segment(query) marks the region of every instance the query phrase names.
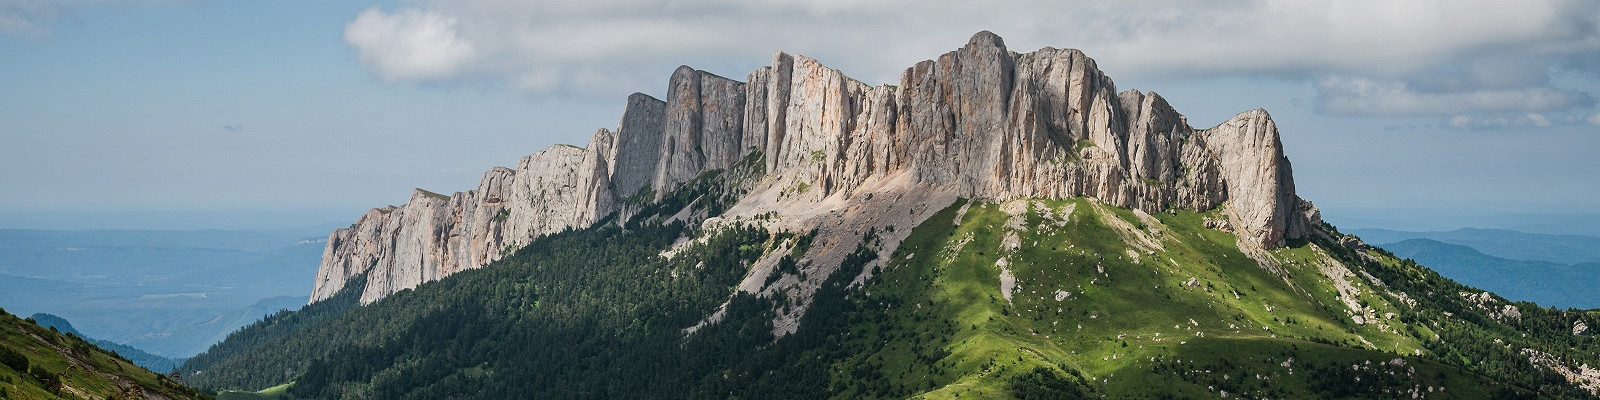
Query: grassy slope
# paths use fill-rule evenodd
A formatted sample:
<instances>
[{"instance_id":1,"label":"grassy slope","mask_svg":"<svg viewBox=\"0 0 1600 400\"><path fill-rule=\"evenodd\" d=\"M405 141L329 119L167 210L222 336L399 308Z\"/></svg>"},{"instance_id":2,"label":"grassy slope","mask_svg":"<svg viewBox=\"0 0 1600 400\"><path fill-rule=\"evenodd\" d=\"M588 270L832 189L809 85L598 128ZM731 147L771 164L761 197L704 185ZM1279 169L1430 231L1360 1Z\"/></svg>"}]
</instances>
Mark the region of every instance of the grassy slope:
<instances>
[{"instance_id":1,"label":"grassy slope","mask_svg":"<svg viewBox=\"0 0 1600 400\"><path fill-rule=\"evenodd\" d=\"M138 367L130 362L89 344L75 337L60 334L7 313L0 313L0 345L24 355L29 361L30 369L37 367L59 376L60 387L52 388L26 371L17 371L0 364L0 386L5 392L1 399L112 398L133 393L151 393L176 399L199 398L203 397L193 390L177 384L163 376Z\"/></svg>"},{"instance_id":2,"label":"grassy slope","mask_svg":"<svg viewBox=\"0 0 1600 400\"><path fill-rule=\"evenodd\" d=\"M1036 202L1059 211L1070 204L1075 211L1061 227L1031 210L1017 250L1001 249L1008 218L996 204L973 204L956 226L954 207L930 219L904 243L885 272L865 288L869 299L880 297L902 305L886 311L895 319L894 328L860 340L885 340L884 335L912 340L889 340L876 354L864 354L844 363L842 370L871 366L893 386L930 387L923 397L938 398L1011 396L1011 378L1039 367L1061 371L1061 377L1081 374L1097 392L1115 397L1215 396L1217 389L1257 397L1308 397L1338 395L1337 387L1362 388L1353 381L1330 381L1364 373L1385 376L1384 387L1445 386L1456 396L1482 397L1480 379L1414 356L1424 346L1397 321L1359 326L1346 316L1333 286L1314 265L1330 261L1325 251L1305 242L1273 253L1286 266L1288 279L1267 271L1237 249L1232 234L1202 227L1202 215L1189 212L1158 215L1163 249L1133 257L1123 234L1107 225L1105 218L1121 218L1139 227L1140 220L1124 210L1095 206L1087 199ZM1011 302L1002 297L997 261L1005 256L1019 284ZM1368 289L1359 298L1382 314L1394 306ZM1333 368L1355 372L1337 376L1305 372ZM939 342L941 349L927 349L923 342ZM1183 285L1192 277L1201 284L1196 288ZM1056 290L1072 293L1058 302ZM1406 365L1383 364L1398 358ZM840 398L864 394L845 392Z\"/></svg>"},{"instance_id":3,"label":"grassy slope","mask_svg":"<svg viewBox=\"0 0 1600 400\"><path fill-rule=\"evenodd\" d=\"M287 393L290 383L271 387L255 392L233 391L225 391L218 393L217 400L282 400L294 398Z\"/></svg>"},{"instance_id":4,"label":"grassy slope","mask_svg":"<svg viewBox=\"0 0 1600 400\"><path fill-rule=\"evenodd\" d=\"M69 333L82 338L97 346L114 352L126 359L142 367L155 372L172 372L181 360L177 360L152 354L135 347L105 340L90 338L75 329L70 322L59 316L46 313L35 313L29 317L34 319L36 323L47 328L55 328L63 334Z\"/></svg>"}]
</instances>

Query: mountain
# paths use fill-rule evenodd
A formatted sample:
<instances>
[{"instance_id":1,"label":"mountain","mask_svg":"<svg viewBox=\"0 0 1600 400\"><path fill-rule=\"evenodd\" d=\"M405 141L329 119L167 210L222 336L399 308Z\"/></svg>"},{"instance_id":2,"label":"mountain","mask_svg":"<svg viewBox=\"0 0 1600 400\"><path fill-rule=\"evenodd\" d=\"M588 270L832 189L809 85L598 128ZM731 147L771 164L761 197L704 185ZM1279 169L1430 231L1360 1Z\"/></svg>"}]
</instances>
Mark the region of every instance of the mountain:
<instances>
[{"instance_id":1,"label":"mountain","mask_svg":"<svg viewBox=\"0 0 1600 400\"><path fill-rule=\"evenodd\" d=\"M108 350L139 366L152 371L172 371L185 360L183 359L173 359L152 354L134 347L108 341L91 338L76 330L66 319L51 314L37 313L29 317L38 325L61 333L74 335L102 349Z\"/></svg>"},{"instance_id":2,"label":"mountain","mask_svg":"<svg viewBox=\"0 0 1600 400\"><path fill-rule=\"evenodd\" d=\"M1486 211L1482 207L1470 208L1457 208L1436 204L1430 204L1425 206L1369 206L1337 205L1323 208L1326 215L1336 215L1339 225L1355 227L1405 227L1401 231L1445 231L1467 227L1516 231L1524 233L1600 237L1600 213L1586 212L1575 212L1558 209L1523 209L1518 212L1502 212ZM1363 229L1354 229L1351 233L1360 234Z\"/></svg>"},{"instance_id":3,"label":"mountain","mask_svg":"<svg viewBox=\"0 0 1600 400\"><path fill-rule=\"evenodd\" d=\"M280 309L296 307L305 302L311 286L304 281L313 277L324 246L320 238L307 238L302 231L183 231L133 230L60 231L0 229L0 304L18 313L48 313L68 319L88 336L133 346L163 357L182 358L198 353L236 329ZM283 296L295 297L285 302Z\"/></svg>"},{"instance_id":4,"label":"mountain","mask_svg":"<svg viewBox=\"0 0 1600 400\"><path fill-rule=\"evenodd\" d=\"M959 197L1095 197L1114 205L1153 213L1172 208L1200 210L1222 207L1231 228L1263 248L1306 235L1317 220L1315 208L1295 196L1291 170L1272 120L1264 110L1247 111L1211 129L1194 129L1156 93L1118 92L1111 80L1078 50L1046 48L1022 55L1008 51L998 36L982 32L960 49L905 70L899 86L868 86L807 57L782 54L740 82L684 66L672 74L665 101L637 93L628 98L617 131L600 129L586 147L556 145L522 159L515 169L497 168L485 173L477 189L447 196L417 189L406 204L370 210L353 224L330 235L311 298L312 302L332 296L352 275L368 275L362 302L371 302L396 291L490 263L539 236L589 225L611 214L630 215L639 205L661 200L672 189L710 171L737 168L742 161L763 172L729 213L740 218L775 210L786 225L890 224L847 209L884 210L912 202L922 204L899 224L916 223ZM860 236L851 233L832 249L842 256Z\"/></svg>"},{"instance_id":5,"label":"mountain","mask_svg":"<svg viewBox=\"0 0 1600 400\"><path fill-rule=\"evenodd\" d=\"M1471 247L1424 239L1410 239L1381 246L1397 256L1412 259L1462 283L1486 289L1511 299L1534 302L1543 306L1567 308L1600 308L1600 294L1593 290L1600 285L1600 263L1561 264L1543 261L1514 260L1487 255Z\"/></svg>"},{"instance_id":6,"label":"mountain","mask_svg":"<svg viewBox=\"0 0 1600 400\"><path fill-rule=\"evenodd\" d=\"M1155 93L1120 91L1080 51L1049 48L1015 54L994 34L982 31L959 49L906 69L898 86L867 86L806 57L781 54L740 82L684 67L671 76L665 101L633 94L616 131L601 129L586 147L556 146L487 173L476 189L445 196L417 189L405 205L375 209L329 237L311 303L244 328L181 367L201 387L225 391L278 387L298 398L1198 398L1594 398L1600 387L1600 340L1589 332L1600 312L1540 308L1465 286L1333 228L1297 195L1276 126L1264 110L1247 111L1211 129L1194 129Z\"/></svg>"},{"instance_id":7,"label":"mountain","mask_svg":"<svg viewBox=\"0 0 1600 400\"><path fill-rule=\"evenodd\" d=\"M1392 243L1410 239L1424 239L1470 247L1485 254L1506 259L1540 261L1563 264L1600 263L1600 237L1580 235L1562 235L1529 233L1498 229L1461 228L1456 230L1423 232L1401 231L1382 229L1355 229L1350 232L1374 243Z\"/></svg>"},{"instance_id":8,"label":"mountain","mask_svg":"<svg viewBox=\"0 0 1600 400\"><path fill-rule=\"evenodd\" d=\"M30 319L24 320L0 309L0 398L7 399L147 398L156 399L203 399L211 397L172 380L165 375L150 372L117 355L82 339L72 332L58 332L57 328L42 327Z\"/></svg>"}]
</instances>

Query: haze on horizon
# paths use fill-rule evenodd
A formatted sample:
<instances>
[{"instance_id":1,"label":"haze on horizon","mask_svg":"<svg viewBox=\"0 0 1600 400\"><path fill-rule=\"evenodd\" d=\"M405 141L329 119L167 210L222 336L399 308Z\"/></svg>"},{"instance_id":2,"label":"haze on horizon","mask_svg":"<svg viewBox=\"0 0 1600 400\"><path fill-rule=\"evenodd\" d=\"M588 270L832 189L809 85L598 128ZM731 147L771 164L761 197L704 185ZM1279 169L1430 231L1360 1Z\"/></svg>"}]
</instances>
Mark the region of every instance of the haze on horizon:
<instances>
[{"instance_id":1,"label":"haze on horizon","mask_svg":"<svg viewBox=\"0 0 1600 400\"><path fill-rule=\"evenodd\" d=\"M1156 91L1203 129L1248 109L1266 108L1280 127L1300 195L1318 204L1334 224L1449 230L1486 215L1588 214L1600 206L1600 107L1600 3L1589 1L1471 1L1157 2L1121 3L1026 1L996 5L980 2L778 2L678 1L508 2L491 0L335 1L309 3L196 1L0 0L0 196L0 227L298 227L351 220L366 208L404 202L413 186L445 193L475 188L481 172L557 143L582 143L598 128L614 128L627 94L638 91L662 97L670 71L682 63L740 80L779 50L811 56L866 83L896 84L901 69L959 46L980 29L997 32L1015 52L1048 46L1081 48L1124 89Z\"/></svg>"}]
</instances>

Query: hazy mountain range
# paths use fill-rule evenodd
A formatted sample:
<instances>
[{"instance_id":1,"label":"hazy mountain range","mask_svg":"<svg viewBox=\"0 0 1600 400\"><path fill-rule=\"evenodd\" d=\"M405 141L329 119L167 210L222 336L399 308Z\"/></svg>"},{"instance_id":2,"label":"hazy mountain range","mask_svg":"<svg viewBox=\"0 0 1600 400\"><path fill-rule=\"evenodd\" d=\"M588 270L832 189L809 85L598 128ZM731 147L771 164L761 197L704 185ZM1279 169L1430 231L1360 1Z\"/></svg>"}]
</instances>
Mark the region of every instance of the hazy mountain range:
<instances>
[{"instance_id":1,"label":"hazy mountain range","mask_svg":"<svg viewBox=\"0 0 1600 400\"><path fill-rule=\"evenodd\" d=\"M68 319L89 337L133 346L164 357L181 358L196 354L232 331L271 312L303 304L311 287L304 281L311 278L323 248L322 238L309 231L78 231L0 230L0 304L17 313L49 313Z\"/></svg>"},{"instance_id":2,"label":"hazy mountain range","mask_svg":"<svg viewBox=\"0 0 1600 400\"><path fill-rule=\"evenodd\" d=\"M1543 306L1582 308L1600 308L1600 294L1593 289L1600 286L1600 238L1591 236L1536 234L1505 230L1465 228L1451 231L1415 232L1374 229L1354 229L1356 234L1393 252L1398 256L1412 259L1460 282L1493 291L1510 299L1535 302Z\"/></svg>"}]
</instances>

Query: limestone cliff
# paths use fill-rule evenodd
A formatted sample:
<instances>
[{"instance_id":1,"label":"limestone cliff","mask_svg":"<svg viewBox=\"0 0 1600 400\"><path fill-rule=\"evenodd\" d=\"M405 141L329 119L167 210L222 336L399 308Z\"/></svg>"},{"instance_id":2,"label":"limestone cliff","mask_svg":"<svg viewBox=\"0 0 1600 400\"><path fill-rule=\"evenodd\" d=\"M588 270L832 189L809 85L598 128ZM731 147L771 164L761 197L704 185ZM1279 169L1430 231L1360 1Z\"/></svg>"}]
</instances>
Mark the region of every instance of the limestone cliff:
<instances>
[{"instance_id":1,"label":"limestone cliff","mask_svg":"<svg viewBox=\"0 0 1600 400\"><path fill-rule=\"evenodd\" d=\"M445 196L416 188L406 205L370 210L348 228L335 230L329 237L311 296L312 302L332 296L352 277L364 273L369 274L361 299L364 304L405 288L494 261L534 238L574 226L584 226L609 213L614 199L608 177L614 134L601 130L587 148L557 145L521 159L516 169L496 168L484 174L478 189Z\"/></svg>"},{"instance_id":2,"label":"limestone cliff","mask_svg":"<svg viewBox=\"0 0 1600 400\"><path fill-rule=\"evenodd\" d=\"M682 66L670 76L665 102L640 93L629 97L616 131L600 130L587 147L555 146L522 159L514 170L498 168L487 173L476 190L441 196L418 190L405 206L371 210L350 227L331 234L311 300L328 298L355 274L368 273L363 303L461 270L480 267L536 237L570 227L586 227L634 202L654 200L704 171L727 168L753 152L763 156L765 174L735 207L751 215L788 204L784 215L846 215L871 202L890 204L914 191L935 191L961 197L986 198L1088 196L1110 204L1153 212L1172 208L1209 209L1221 206L1248 245L1269 248L1310 233L1318 217L1314 207L1295 196L1292 175L1274 123L1264 110L1249 111L1211 129L1195 129L1158 94L1117 90L1112 81L1080 50L1046 48L1022 54L1009 51L999 36L981 31L961 48L905 69L897 86L869 86L809 58L779 53L768 66L752 71L743 83Z\"/></svg>"}]
</instances>

